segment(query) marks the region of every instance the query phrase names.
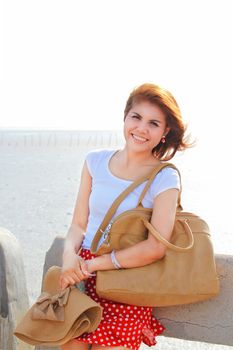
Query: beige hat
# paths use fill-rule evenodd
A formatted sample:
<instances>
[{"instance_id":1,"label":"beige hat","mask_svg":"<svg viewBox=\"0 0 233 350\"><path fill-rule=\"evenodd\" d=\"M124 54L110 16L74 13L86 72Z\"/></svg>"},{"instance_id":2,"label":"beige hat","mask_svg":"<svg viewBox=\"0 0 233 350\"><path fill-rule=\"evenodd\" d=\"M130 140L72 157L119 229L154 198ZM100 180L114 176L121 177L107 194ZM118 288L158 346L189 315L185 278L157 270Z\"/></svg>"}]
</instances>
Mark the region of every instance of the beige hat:
<instances>
[{"instance_id":1,"label":"beige hat","mask_svg":"<svg viewBox=\"0 0 233 350\"><path fill-rule=\"evenodd\" d=\"M31 307L18 325L14 331L14 335L25 342L33 345L54 346L59 346L66 343L70 340L79 336L86 332L93 332L98 326L101 320L102 314L102 307L89 297L73 286L67 288L63 291L59 290L59 277L61 272L61 268L57 266L52 266L47 272L44 279L42 293L35 304Z\"/></svg>"}]
</instances>

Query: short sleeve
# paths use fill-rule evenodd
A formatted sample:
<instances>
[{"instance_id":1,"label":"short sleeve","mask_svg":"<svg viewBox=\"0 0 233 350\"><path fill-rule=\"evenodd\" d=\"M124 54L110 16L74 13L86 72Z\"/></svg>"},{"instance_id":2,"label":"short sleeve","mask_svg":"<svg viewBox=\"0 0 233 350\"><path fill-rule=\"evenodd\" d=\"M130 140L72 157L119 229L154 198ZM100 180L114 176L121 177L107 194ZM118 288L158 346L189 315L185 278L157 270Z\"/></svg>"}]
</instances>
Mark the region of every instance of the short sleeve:
<instances>
[{"instance_id":1,"label":"short sleeve","mask_svg":"<svg viewBox=\"0 0 233 350\"><path fill-rule=\"evenodd\" d=\"M88 170L91 176L93 177L94 171L95 173L96 158L97 152L92 150L93 151L89 151L86 156L85 160L87 165Z\"/></svg>"},{"instance_id":2,"label":"short sleeve","mask_svg":"<svg viewBox=\"0 0 233 350\"><path fill-rule=\"evenodd\" d=\"M93 179L95 173L99 170L99 168L105 159L107 159L108 156L112 154L112 152L111 150L99 149L95 149L88 152L85 159L87 166L89 172Z\"/></svg>"},{"instance_id":3,"label":"short sleeve","mask_svg":"<svg viewBox=\"0 0 233 350\"><path fill-rule=\"evenodd\" d=\"M155 178L151 185L150 191L153 199L161 193L169 189L175 189L180 190L181 186L180 179L180 177L176 169L171 168L167 167L167 168L162 169L158 175Z\"/></svg>"}]
</instances>

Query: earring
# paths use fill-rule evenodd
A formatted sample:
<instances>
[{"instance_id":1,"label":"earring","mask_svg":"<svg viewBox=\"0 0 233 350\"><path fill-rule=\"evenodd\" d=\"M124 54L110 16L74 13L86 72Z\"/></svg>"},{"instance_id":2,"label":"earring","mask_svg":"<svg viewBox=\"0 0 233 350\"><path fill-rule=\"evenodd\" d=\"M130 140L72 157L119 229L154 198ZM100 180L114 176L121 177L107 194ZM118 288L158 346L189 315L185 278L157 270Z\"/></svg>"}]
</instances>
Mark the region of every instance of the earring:
<instances>
[{"instance_id":1,"label":"earring","mask_svg":"<svg viewBox=\"0 0 233 350\"><path fill-rule=\"evenodd\" d=\"M162 135L161 142L164 143L166 142L165 134L163 137Z\"/></svg>"}]
</instances>

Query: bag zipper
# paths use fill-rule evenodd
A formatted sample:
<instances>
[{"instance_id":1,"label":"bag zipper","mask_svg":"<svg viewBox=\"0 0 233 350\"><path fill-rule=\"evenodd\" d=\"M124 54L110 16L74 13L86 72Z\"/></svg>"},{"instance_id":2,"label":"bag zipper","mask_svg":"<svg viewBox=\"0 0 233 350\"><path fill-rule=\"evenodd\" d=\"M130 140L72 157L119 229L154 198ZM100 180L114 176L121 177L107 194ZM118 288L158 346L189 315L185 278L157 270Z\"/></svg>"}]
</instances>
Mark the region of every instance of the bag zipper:
<instances>
[{"instance_id":1,"label":"bag zipper","mask_svg":"<svg viewBox=\"0 0 233 350\"><path fill-rule=\"evenodd\" d=\"M103 244L108 242L108 238L113 224L123 217L128 215L129 216L133 215L135 211L136 214L139 210L135 208L136 209L131 209L124 212L118 215L117 217L110 221L105 230L100 229L101 234L102 232L102 237L104 240ZM142 208L143 212L145 210L143 209L148 209L148 212L151 211L151 208ZM129 213L130 211L130 215Z\"/></svg>"}]
</instances>

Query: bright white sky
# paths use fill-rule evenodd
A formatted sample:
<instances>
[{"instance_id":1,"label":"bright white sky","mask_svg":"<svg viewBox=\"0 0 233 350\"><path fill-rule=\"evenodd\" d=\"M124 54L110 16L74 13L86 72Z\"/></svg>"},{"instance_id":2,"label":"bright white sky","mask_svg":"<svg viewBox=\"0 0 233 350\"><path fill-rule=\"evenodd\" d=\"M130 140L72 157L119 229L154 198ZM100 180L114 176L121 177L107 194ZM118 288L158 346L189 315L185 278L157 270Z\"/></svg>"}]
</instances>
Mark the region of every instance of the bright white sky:
<instances>
[{"instance_id":1,"label":"bright white sky","mask_svg":"<svg viewBox=\"0 0 233 350\"><path fill-rule=\"evenodd\" d=\"M123 111L127 97L133 87L144 82L153 82L161 85L170 90L176 98L186 119L195 135L207 138L211 136L218 137L223 143L230 136L229 125L232 114L233 66L232 39L233 28L231 0L189 0L139 0L62 0L2 0L0 5L1 35L1 106L0 127L38 128L49 129L120 129L122 125Z\"/></svg>"}]
</instances>

